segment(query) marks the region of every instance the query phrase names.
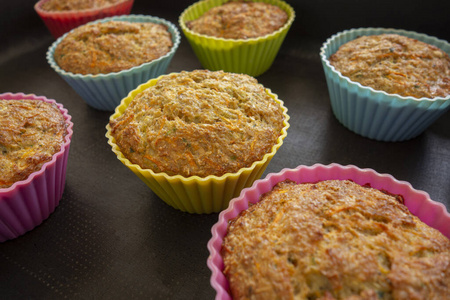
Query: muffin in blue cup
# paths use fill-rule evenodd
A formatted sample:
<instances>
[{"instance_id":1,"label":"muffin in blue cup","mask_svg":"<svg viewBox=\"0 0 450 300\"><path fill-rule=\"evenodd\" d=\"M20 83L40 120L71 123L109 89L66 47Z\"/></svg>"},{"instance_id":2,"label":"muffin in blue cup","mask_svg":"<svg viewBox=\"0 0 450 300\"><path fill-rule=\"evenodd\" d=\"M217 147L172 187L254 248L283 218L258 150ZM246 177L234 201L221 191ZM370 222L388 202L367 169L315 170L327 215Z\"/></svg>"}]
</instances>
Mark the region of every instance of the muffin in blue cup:
<instances>
[{"instance_id":1,"label":"muffin in blue cup","mask_svg":"<svg viewBox=\"0 0 450 300\"><path fill-rule=\"evenodd\" d=\"M447 56L450 52L450 44L446 41L423 34L404 30L380 28L360 28L343 31L332 36L322 46L320 52L321 59L324 70L329 92L332 110L339 122L352 131L365 137L381 141L402 141L412 139L420 134L450 108L450 94L443 94L436 96L412 96L408 94L403 95L399 92L389 92L356 82L336 69L330 61L330 57L336 53L341 46L360 37L381 35L385 34L402 36L416 40L438 48ZM442 81L450 82L449 74L442 73ZM395 53L396 49L390 48L386 51ZM400 73L395 76L407 76Z\"/></svg>"},{"instance_id":2,"label":"muffin in blue cup","mask_svg":"<svg viewBox=\"0 0 450 300\"><path fill-rule=\"evenodd\" d=\"M168 21L157 17L142 15L123 15L94 21L76 28L67 33L54 42L47 52L47 60L50 65L83 99L90 106L99 110L112 111L128 93L142 83L165 73L180 43L180 34L175 25ZM98 48L91 49L88 56L80 56L84 49L77 49L78 45L74 39L70 41L72 48L71 66L77 71L68 71L61 65L65 55L59 55L55 59L55 52L64 39L82 27L87 29L85 35L97 35ZM167 51L158 56L153 53L148 53L159 47L160 40L150 41L145 44L140 40L141 27L145 27L147 23L157 24L159 27L164 26L170 45L166 45ZM107 29L89 28L106 24L116 24ZM108 35L108 45L104 45L103 36L98 37L101 34ZM126 29L119 27L118 22L126 22ZM137 43L136 50L127 45L132 43ZM133 60L138 54L143 58L139 61ZM120 60L124 56L132 57L132 60ZM109 66L108 61L114 62L114 67ZM107 66L102 70L99 65ZM126 42L127 37L131 43ZM84 71L79 71L84 68Z\"/></svg>"}]
</instances>

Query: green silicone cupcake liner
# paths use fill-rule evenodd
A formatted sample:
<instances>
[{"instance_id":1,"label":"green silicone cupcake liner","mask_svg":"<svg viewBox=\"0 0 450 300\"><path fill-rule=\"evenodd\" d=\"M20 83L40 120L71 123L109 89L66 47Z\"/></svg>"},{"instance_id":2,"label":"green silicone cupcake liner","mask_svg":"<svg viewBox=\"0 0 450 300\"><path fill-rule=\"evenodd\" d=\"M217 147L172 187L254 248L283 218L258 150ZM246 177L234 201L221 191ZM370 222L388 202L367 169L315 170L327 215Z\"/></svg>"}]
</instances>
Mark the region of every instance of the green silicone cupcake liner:
<instances>
[{"instance_id":1,"label":"green silicone cupcake liner","mask_svg":"<svg viewBox=\"0 0 450 300\"><path fill-rule=\"evenodd\" d=\"M287 114L287 108L283 106L283 101L279 100L277 95L266 89L266 92L276 101L281 105L285 119L281 133L271 151L264 156L262 160L254 162L250 167L244 168L235 173L227 173L220 177L212 175L205 177L192 176L190 177L184 177L179 175L171 176L165 173L156 173L149 169L142 169L139 165L131 163L122 153L116 143L114 138L111 134L111 129L108 123L106 136L113 152L117 155L118 159L134 173L160 198L166 203L174 208L185 212L201 214L218 212L228 207L229 201L239 195L242 189L251 186L253 182L261 177L267 166L282 144L287 134L289 116ZM110 120L115 119L121 115L135 96L149 87L154 85L163 75L139 86L128 94L116 109Z\"/></svg>"},{"instance_id":2,"label":"green silicone cupcake liner","mask_svg":"<svg viewBox=\"0 0 450 300\"><path fill-rule=\"evenodd\" d=\"M223 70L228 72L243 73L253 76L259 76L270 68L295 18L295 13L292 7L284 1L278 0L261 0L264 2L275 5L286 11L288 15L288 19L286 23L283 27L271 34L262 37L249 39L238 39L238 40L218 38L199 34L187 28L186 21L190 21L196 19L212 8L220 5L226 2L226 0L206 0L195 3L187 8L179 17L179 24L183 32L190 44L195 54L204 68L211 70Z\"/></svg>"}]
</instances>

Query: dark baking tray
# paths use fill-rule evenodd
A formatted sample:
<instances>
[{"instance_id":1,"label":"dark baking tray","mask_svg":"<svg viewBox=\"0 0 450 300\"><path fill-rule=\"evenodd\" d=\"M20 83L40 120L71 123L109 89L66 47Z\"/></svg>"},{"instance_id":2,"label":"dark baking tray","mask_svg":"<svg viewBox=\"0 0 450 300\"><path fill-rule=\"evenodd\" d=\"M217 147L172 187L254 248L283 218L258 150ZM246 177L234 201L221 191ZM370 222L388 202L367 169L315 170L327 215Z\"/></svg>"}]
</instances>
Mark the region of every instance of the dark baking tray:
<instances>
[{"instance_id":1,"label":"dark baking tray","mask_svg":"<svg viewBox=\"0 0 450 300\"><path fill-rule=\"evenodd\" d=\"M0 52L0 92L17 92L32 93L54 99L65 106L73 117L74 133L69 158L65 192L58 208L43 224L19 238L0 244L0 299L212 299L216 295L209 283L210 272L206 265L208 254L206 245L211 236L210 229L219 215L192 215L175 210L164 203L131 172L117 160L105 138L106 126L111 113L98 111L89 107L46 63L45 54L53 39L33 9L34 0L17 0L2 4L0 23L0 36L3 42ZM374 169L380 173L388 173L398 179L410 182L414 188L428 192L431 198L450 207L450 112L446 113L421 135L409 141L392 143L374 141L357 135L343 127L334 117L330 107L327 89L319 57L319 48L326 38L341 30L358 27L391 27L417 31L450 40L448 14L450 4L446 1L434 1L413 5L408 1L298 1L287 1L294 7L297 17L271 69L257 79L278 95L289 109L291 127L283 144L263 175L300 165L336 163ZM177 24L179 13L194 1L154 1L136 0L132 13L159 16ZM167 73L202 68L184 37Z\"/></svg>"}]
</instances>

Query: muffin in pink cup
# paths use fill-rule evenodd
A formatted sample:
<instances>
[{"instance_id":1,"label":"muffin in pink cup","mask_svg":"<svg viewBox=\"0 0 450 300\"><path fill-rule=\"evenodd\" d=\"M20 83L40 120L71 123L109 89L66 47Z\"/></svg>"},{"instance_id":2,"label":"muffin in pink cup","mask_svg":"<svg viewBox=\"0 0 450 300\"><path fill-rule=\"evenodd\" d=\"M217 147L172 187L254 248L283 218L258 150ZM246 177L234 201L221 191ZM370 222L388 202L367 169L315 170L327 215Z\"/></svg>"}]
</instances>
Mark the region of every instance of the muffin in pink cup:
<instances>
[{"instance_id":1,"label":"muffin in pink cup","mask_svg":"<svg viewBox=\"0 0 450 300\"><path fill-rule=\"evenodd\" d=\"M0 177L0 242L16 238L33 229L47 219L58 205L64 191L67 161L72 135L73 124L67 110L54 100L32 94L13 93L2 93L0 97L0 148L3 154L0 158L0 166L2 170Z\"/></svg>"},{"instance_id":2,"label":"muffin in pink cup","mask_svg":"<svg viewBox=\"0 0 450 300\"><path fill-rule=\"evenodd\" d=\"M56 0L40 0L34 5L35 10L45 24L48 29L55 39L74 28L95 20L113 16L124 15L128 15L133 7L134 0L112 0L90 1L78 1Z\"/></svg>"},{"instance_id":3,"label":"muffin in pink cup","mask_svg":"<svg viewBox=\"0 0 450 300\"><path fill-rule=\"evenodd\" d=\"M342 299L353 295L362 299L411 299L413 294L419 299L444 299L450 288L449 270L450 258L450 215L443 204L432 201L427 193L413 188L408 182L400 181L387 174L380 174L373 170L335 164L325 165L317 164L312 166L299 166L294 169L284 169L278 173L272 173L242 191L239 197L232 200L228 208L220 213L218 221L212 228L212 237L208 243L210 255L206 263L212 272L210 283L217 293L216 299L239 299L235 282L235 267L229 253L237 252L242 259L241 265L249 267L241 278L241 282L250 282L245 291L256 298L268 295L270 288L253 277L265 279L272 272L278 275L268 282L279 284L280 292L288 292L286 299L295 294L299 299L312 298ZM267 238L266 233L297 212L302 212L300 222L278 228L283 233L274 238ZM257 213L268 203L285 205L283 209L264 210L272 213L273 217ZM299 197L307 200L292 205L287 200L292 192L301 190ZM233 239L246 231L254 233L249 241L241 237L242 245L233 245ZM261 251L267 243L266 248L277 254L270 260L261 260ZM248 256L248 244L259 239L256 245ZM329 186L322 194L322 198L310 197L318 194L324 186ZM305 280L291 279L291 274L304 276ZM321 220L316 219L318 213L328 217ZM302 236L292 236L290 232L302 232ZM347 185L353 194L345 194ZM320 204L330 202L330 206L325 208ZM255 223L249 221L256 216ZM350 219L353 226L347 226ZM294 238L288 242L285 237ZM287 258L281 263L279 258ZM306 223L309 227L303 228Z\"/></svg>"}]
</instances>

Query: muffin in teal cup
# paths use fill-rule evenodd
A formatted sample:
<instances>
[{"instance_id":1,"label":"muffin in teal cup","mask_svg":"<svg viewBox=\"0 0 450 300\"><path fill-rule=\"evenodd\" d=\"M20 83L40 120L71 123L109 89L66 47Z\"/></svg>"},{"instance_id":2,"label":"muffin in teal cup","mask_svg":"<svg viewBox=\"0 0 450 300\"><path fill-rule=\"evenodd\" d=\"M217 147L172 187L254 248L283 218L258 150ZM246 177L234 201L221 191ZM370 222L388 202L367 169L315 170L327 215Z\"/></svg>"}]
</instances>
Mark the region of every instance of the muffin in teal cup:
<instances>
[{"instance_id":1,"label":"muffin in teal cup","mask_svg":"<svg viewBox=\"0 0 450 300\"><path fill-rule=\"evenodd\" d=\"M106 111L113 111L123 98L140 84L165 73L180 43L180 35L178 29L170 22L157 17L142 15L127 15L102 19L77 27L61 37L51 45L47 53L47 60L50 65L83 99L87 104L96 109ZM96 37L92 45L88 45L88 50L80 49L86 45L81 45L76 42L76 37L67 42L68 37L77 30L77 34L87 35ZM71 49L70 53L70 70L62 66L67 57L65 53L58 53L58 44L67 43ZM149 27L158 28L156 35ZM80 55L84 52L88 52L88 55ZM97 29L103 24L103 29ZM82 28L87 30L80 33ZM165 50L160 48L162 43Z\"/></svg>"},{"instance_id":2,"label":"muffin in teal cup","mask_svg":"<svg viewBox=\"0 0 450 300\"><path fill-rule=\"evenodd\" d=\"M320 54L329 92L332 110L337 119L347 128L356 133L368 138L381 141L402 141L411 139L419 135L450 108L450 60L447 56L450 52L450 44L446 41L417 32L396 29L376 28L361 28L348 30L335 34L326 41L321 48ZM331 60L341 46L359 39L369 39L354 46L352 52L346 49L348 58L346 71L339 71ZM387 35L387 39L375 43L371 37ZM427 88L428 92L414 94L413 89ZM410 38L408 44L402 45L404 38ZM369 66L367 73L362 74L361 70ZM433 63L436 56L440 57L439 62ZM359 77L370 80L361 83ZM372 49L370 54L367 49ZM425 42L427 46L420 44Z\"/></svg>"}]
</instances>

